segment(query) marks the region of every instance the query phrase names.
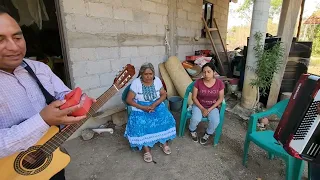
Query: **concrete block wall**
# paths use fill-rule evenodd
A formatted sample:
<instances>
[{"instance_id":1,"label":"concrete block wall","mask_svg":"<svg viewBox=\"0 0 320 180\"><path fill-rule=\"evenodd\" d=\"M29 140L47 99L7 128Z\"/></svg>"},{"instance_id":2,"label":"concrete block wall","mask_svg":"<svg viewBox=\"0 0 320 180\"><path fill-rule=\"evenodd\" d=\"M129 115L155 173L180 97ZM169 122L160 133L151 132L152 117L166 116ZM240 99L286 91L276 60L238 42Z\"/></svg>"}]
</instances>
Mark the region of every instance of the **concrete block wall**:
<instances>
[{"instance_id":1,"label":"concrete block wall","mask_svg":"<svg viewBox=\"0 0 320 180\"><path fill-rule=\"evenodd\" d=\"M166 28L170 17L175 19L176 27L170 27L175 29L175 33L172 37L176 48L175 54L183 61L187 55L193 55L195 50L204 49L211 49L211 45L209 40L204 38L200 38L201 34L202 22L201 18L203 0L174 0L177 6L174 10L173 15L169 17L169 4L173 1L163 0L61 0L61 11L64 30L65 45L69 60L69 68L72 87L81 87L89 96L97 98L112 85L116 74L126 64L130 63L136 67L136 74L143 62L152 62L159 76L158 64L167 60L168 54L164 41L166 34ZM77 137L82 129L96 127L100 124L104 123L111 118L102 118L121 111L125 108L121 100L122 90L112 97L102 109L103 115L93 118L78 130L71 138ZM224 17L225 12L228 8L229 0L212 0L214 5L214 14L222 31L222 36L226 39L227 15Z\"/></svg>"},{"instance_id":2,"label":"concrete block wall","mask_svg":"<svg viewBox=\"0 0 320 180\"><path fill-rule=\"evenodd\" d=\"M66 43L70 61L69 65L72 87L80 87L91 96L95 98L99 96L112 85L116 74L125 65L129 63L135 66L137 72L143 62L152 62L156 69L159 63L167 59L164 41L166 25L168 25L168 0L66 0L62 0L61 7L65 29ZM125 106L121 103L121 92L116 94L102 109L107 111L110 110L110 114L122 110Z\"/></svg>"},{"instance_id":3,"label":"concrete block wall","mask_svg":"<svg viewBox=\"0 0 320 180\"><path fill-rule=\"evenodd\" d=\"M229 8L229 0L208 0L206 1L210 2L214 4L214 18L215 18L220 31L220 33L224 42L225 43L226 43L227 33L228 16ZM215 33L214 35L214 39L218 42L219 40L217 39L218 37Z\"/></svg>"},{"instance_id":4,"label":"concrete block wall","mask_svg":"<svg viewBox=\"0 0 320 180\"><path fill-rule=\"evenodd\" d=\"M176 22L177 28L177 35L183 37L191 37L200 36L201 31L198 31L201 29L202 23L201 19L202 11L202 0L178 0L177 3L177 20L176 18L177 24Z\"/></svg>"},{"instance_id":5,"label":"concrete block wall","mask_svg":"<svg viewBox=\"0 0 320 180\"><path fill-rule=\"evenodd\" d=\"M201 20L202 12L202 8L203 0L177 0L177 15L176 19L177 29L177 55L181 61L185 60L185 56L194 55L194 51L202 49L212 49L209 39L201 38L201 30L203 25ZM227 20L228 16L229 4L229 0L206 0L214 5L214 13L213 15L216 20L218 26L224 43L226 42L227 32ZM222 50L221 44L216 33L213 33L213 37L215 42L217 46L218 51Z\"/></svg>"},{"instance_id":6,"label":"concrete block wall","mask_svg":"<svg viewBox=\"0 0 320 180\"><path fill-rule=\"evenodd\" d=\"M206 49L205 47L206 41L199 42L195 41L195 38L200 38L201 34L202 22L201 18L202 14L202 6L203 0L177 0L177 6L176 25L177 51L177 55L180 61L184 61L186 56L193 55L195 50L202 49Z\"/></svg>"}]
</instances>

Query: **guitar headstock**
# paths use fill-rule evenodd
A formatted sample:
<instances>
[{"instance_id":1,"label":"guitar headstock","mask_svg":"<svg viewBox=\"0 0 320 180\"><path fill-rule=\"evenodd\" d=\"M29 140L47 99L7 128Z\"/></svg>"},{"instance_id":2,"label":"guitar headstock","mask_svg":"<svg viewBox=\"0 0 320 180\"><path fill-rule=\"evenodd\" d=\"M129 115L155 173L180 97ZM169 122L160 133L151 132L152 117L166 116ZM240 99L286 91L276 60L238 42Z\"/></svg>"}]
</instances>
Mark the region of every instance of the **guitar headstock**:
<instances>
[{"instance_id":1,"label":"guitar headstock","mask_svg":"<svg viewBox=\"0 0 320 180\"><path fill-rule=\"evenodd\" d=\"M127 64L119 74L118 74L114 80L114 84L118 90L124 87L132 78L135 74L135 70L134 66L130 65L132 64Z\"/></svg>"}]
</instances>

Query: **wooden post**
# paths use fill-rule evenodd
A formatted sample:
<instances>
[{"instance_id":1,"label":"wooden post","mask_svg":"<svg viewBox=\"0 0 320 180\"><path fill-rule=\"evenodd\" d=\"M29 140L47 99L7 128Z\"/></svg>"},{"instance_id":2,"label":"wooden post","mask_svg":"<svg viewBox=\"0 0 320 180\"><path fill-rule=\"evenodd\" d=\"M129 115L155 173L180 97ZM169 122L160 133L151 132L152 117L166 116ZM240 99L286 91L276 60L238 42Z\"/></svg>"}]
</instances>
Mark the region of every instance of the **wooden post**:
<instances>
[{"instance_id":1,"label":"wooden post","mask_svg":"<svg viewBox=\"0 0 320 180\"><path fill-rule=\"evenodd\" d=\"M284 55L282 59L282 64L278 73L274 74L271 87L270 86L270 91L267 104L267 108L271 107L272 106L277 103L279 93L283 77L287 63L290 50L294 34L295 25L296 25L300 7L302 2L302 0L284 0L283 3L282 10L286 9L285 10L284 12L281 12L281 16L283 16L279 18L283 20L283 24L279 24L279 29L282 30L277 32L282 34L278 34L278 36L281 36L281 43L282 41L285 49L284 54Z\"/></svg>"},{"instance_id":2,"label":"wooden post","mask_svg":"<svg viewBox=\"0 0 320 180\"><path fill-rule=\"evenodd\" d=\"M247 109L253 109L256 102L258 92L256 87L252 87L250 84L252 80L256 78L256 75L254 71L256 68L257 59L255 56L254 46L256 45L256 40L254 36L256 32L260 32L264 36L262 36L260 44L264 45L265 39L265 35L267 30L267 26L269 11L271 0L255 0L254 2L253 9L251 26L249 43L248 45L248 49L246 61L246 67L244 80L243 87L241 102L241 106Z\"/></svg>"},{"instance_id":3,"label":"wooden post","mask_svg":"<svg viewBox=\"0 0 320 180\"><path fill-rule=\"evenodd\" d=\"M286 15L288 10L289 2L291 1L287 0L283 0L282 5L280 17L279 22L277 35L280 36L283 34L284 27L286 19Z\"/></svg>"},{"instance_id":4,"label":"wooden post","mask_svg":"<svg viewBox=\"0 0 320 180\"><path fill-rule=\"evenodd\" d=\"M299 20L297 34L297 41L299 39L300 35L301 26L303 15L304 8L305 2L305 0L302 0L302 2L301 7Z\"/></svg>"}]
</instances>

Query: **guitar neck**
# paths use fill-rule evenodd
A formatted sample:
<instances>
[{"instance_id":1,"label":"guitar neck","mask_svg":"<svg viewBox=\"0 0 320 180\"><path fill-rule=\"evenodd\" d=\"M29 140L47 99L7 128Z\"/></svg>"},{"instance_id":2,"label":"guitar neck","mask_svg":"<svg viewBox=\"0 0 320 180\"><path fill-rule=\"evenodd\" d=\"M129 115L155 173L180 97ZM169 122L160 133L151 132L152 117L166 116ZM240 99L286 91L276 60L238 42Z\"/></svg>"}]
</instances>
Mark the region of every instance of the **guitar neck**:
<instances>
[{"instance_id":1,"label":"guitar neck","mask_svg":"<svg viewBox=\"0 0 320 180\"><path fill-rule=\"evenodd\" d=\"M58 133L55 135L48 141L42 146L42 148L46 153L50 154L63 144L74 132L78 129L90 118L107 102L110 98L118 92L118 89L113 85L105 92L99 97L95 103L93 103L88 113L86 118L82 120L75 124L69 125L64 128Z\"/></svg>"}]
</instances>

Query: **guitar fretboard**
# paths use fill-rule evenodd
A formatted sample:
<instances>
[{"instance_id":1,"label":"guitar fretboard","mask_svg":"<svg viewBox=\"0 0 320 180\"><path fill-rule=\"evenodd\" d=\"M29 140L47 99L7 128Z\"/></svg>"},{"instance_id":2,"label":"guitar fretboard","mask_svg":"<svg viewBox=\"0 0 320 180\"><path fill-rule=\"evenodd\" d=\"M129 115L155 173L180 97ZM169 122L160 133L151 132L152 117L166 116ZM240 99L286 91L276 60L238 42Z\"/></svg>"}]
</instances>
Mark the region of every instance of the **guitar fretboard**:
<instances>
[{"instance_id":1,"label":"guitar fretboard","mask_svg":"<svg viewBox=\"0 0 320 180\"><path fill-rule=\"evenodd\" d=\"M55 135L42 146L41 149L44 153L49 154L47 155L51 154L67 140L75 131L79 128L90 118L114 95L118 92L118 90L114 85L111 87L99 97L95 103L93 103L88 113L86 118L73 125L69 125L64 128L58 133Z\"/></svg>"}]
</instances>

